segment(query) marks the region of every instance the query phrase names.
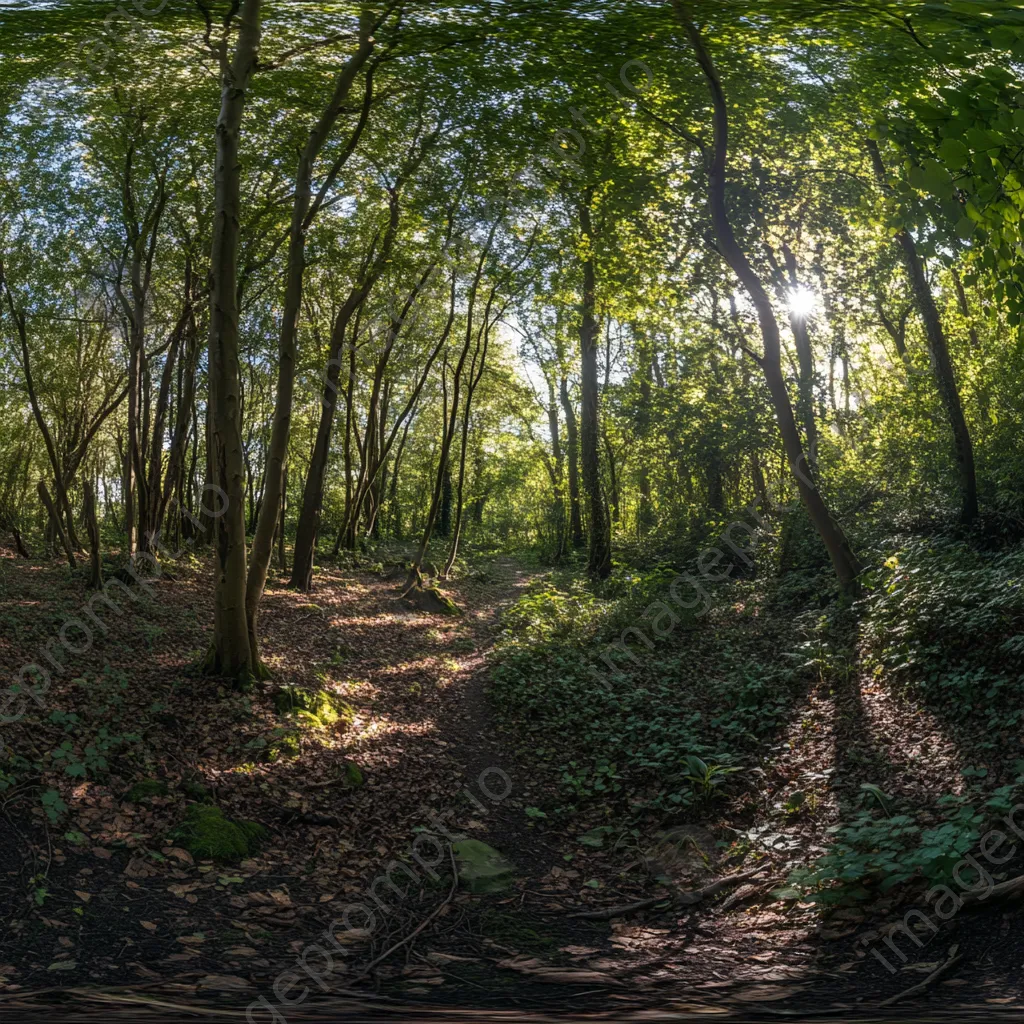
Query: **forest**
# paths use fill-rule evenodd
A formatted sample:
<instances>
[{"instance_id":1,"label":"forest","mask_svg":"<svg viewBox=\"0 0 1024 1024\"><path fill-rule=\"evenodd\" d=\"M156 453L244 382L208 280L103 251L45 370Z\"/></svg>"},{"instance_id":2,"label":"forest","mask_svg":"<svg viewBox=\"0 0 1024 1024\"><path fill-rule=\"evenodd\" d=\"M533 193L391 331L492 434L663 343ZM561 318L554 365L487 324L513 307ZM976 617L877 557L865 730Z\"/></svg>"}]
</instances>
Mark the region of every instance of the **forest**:
<instances>
[{"instance_id":1,"label":"forest","mask_svg":"<svg viewBox=\"0 0 1024 1024\"><path fill-rule=\"evenodd\" d=\"M898 1019L988 1019L1024 1008L1024 443L1024 4L994 0L0 0L0 1016L13 1022L41 1011L72 1020L403 1020Z\"/></svg>"}]
</instances>

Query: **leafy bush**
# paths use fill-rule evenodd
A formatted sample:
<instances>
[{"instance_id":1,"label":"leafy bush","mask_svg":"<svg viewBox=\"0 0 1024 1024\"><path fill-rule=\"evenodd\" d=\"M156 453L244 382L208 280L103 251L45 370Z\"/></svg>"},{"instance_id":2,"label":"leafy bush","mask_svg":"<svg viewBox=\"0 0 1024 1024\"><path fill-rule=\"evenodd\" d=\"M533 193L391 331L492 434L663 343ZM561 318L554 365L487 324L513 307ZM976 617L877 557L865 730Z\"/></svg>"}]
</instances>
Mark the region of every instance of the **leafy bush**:
<instances>
[{"instance_id":1,"label":"leafy bush","mask_svg":"<svg viewBox=\"0 0 1024 1024\"><path fill-rule=\"evenodd\" d=\"M972 871L962 871L959 879L954 879L954 870L966 855L975 851L986 820L1009 811L1024 779L1019 777L1014 783L995 790L980 810L968 802L966 797L946 795L938 803L952 815L936 827L925 827L912 815L900 814L880 819L869 813L860 814L848 823L833 826L826 831L835 838L831 849L811 865L792 872L789 879L790 889L778 894L785 896L802 896L809 901L824 905L835 905L861 901L917 878L929 886L965 882Z\"/></svg>"},{"instance_id":2,"label":"leafy bush","mask_svg":"<svg viewBox=\"0 0 1024 1024\"><path fill-rule=\"evenodd\" d=\"M1023 717L1021 655L1024 650L1024 549L999 553L981 552L959 542L913 540L894 553L870 583L864 632L868 656L874 661L874 671L896 685L920 691L934 704L953 703L958 717L983 710L991 727L1002 729L1016 725Z\"/></svg>"},{"instance_id":3,"label":"leafy bush","mask_svg":"<svg viewBox=\"0 0 1024 1024\"><path fill-rule=\"evenodd\" d=\"M795 657L773 665L762 649L764 641L743 611L717 616L713 629L697 629L682 621L669 637L659 638L653 649L638 645L635 661L620 657L620 670L611 672L600 658L608 641L620 636L624 625L643 624L639 614L655 600L668 600L669 583L677 572L663 566L650 573L617 572L598 595L576 580L557 588L550 579L520 600L504 617L505 630L497 646L492 674L492 694L505 727L518 736L525 754L556 766L563 789L576 801L606 800L645 788L656 792L649 806L666 810L699 803L712 790L716 793L736 767L782 728L807 675ZM691 757L716 768L714 786L694 786Z\"/></svg>"}]
</instances>

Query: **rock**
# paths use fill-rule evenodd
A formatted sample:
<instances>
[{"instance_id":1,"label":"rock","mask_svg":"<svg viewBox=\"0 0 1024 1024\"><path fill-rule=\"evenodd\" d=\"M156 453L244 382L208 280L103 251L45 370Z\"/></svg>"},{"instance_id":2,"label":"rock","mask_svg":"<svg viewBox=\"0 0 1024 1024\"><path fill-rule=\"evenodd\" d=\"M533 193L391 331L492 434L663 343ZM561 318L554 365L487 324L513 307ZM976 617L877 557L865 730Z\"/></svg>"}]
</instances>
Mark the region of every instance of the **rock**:
<instances>
[{"instance_id":1,"label":"rock","mask_svg":"<svg viewBox=\"0 0 1024 1024\"><path fill-rule=\"evenodd\" d=\"M345 701L326 690L313 691L291 686L277 688L273 696L273 704L280 715L291 714L304 721L309 726L316 728L333 725L341 722L346 726L350 724L354 718L354 711Z\"/></svg>"},{"instance_id":2,"label":"rock","mask_svg":"<svg viewBox=\"0 0 1024 1024\"><path fill-rule=\"evenodd\" d=\"M403 599L408 606L433 614L452 616L461 616L462 612L452 599L435 587L423 586L416 584L405 592Z\"/></svg>"},{"instance_id":3,"label":"rock","mask_svg":"<svg viewBox=\"0 0 1024 1024\"><path fill-rule=\"evenodd\" d=\"M500 891L509 887L513 883L515 867L498 851L480 840L468 839L454 844L452 848L458 865L458 880L470 891L476 893L486 893Z\"/></svg>"},{"instance_id":4,"label":"rock","mask_svg":"<svg viewBox=\"0 0 1024 1024\"><path fill-rule=\"evenodd\" d=\"M218 861L235 862L249 855L267 835L266 829L259 823L225 818L219 807L206 804L191 804L188 808L185 820L169 832L167 837L170 842L183 848L196 858Z\"/></svg>"}]
</instances>

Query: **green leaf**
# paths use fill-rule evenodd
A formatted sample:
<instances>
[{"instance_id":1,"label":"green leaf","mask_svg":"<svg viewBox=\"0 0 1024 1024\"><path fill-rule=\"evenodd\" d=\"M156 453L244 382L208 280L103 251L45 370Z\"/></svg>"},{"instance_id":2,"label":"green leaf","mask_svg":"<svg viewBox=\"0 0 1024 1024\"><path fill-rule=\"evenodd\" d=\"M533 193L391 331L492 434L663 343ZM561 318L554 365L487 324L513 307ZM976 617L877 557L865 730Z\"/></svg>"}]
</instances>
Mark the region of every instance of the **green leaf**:
<instances>
[{"instance_id":1,"label":"green leaf","mask_svg":"<svg viewBox=\"0 0 1024 1024\"><path fill-rule=\"evenodd\" d=\"M939 154L943 163L951 170L959 170L970 160L970 152L968 148L961 140L953 138L946 138L939 147Z\"/></svg>"}]
</instances>

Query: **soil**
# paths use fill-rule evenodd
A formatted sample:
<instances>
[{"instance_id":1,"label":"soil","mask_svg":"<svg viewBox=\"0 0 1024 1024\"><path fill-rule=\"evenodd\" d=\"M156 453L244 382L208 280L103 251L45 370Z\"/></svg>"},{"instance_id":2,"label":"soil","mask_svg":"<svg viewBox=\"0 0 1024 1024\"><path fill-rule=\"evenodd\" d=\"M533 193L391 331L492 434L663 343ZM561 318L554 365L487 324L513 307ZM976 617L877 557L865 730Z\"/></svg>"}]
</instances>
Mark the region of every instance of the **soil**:
<instances>
[{"instance_id":1,"label":"soil","mask_svg":"<svg viewBox=\"0 0 1024 1024\"><path fill-rule=\"evenodd\" d=\"M811 854L851 793L865 760L898 765L906 786L930 792L952 756L920 714L860 680L813 689L767 780L766 807L783 796L794 780L832 769L821 778L814 822L793 815L793 827L743 862L676 864L690 887L761 864L763 873L688 907L663 903L601 921L570 916L667 894L635 852L589 849L526 811L558 780L537 777L498 734L488 691L488 657L501 613L531 581L530 572L509 559L497 558L482 573L441 584L464 612L458 617L408 609L398 600L402 583L387 566L323 567L310 596L288 591L283 573L272 577L260 623L273 682L242 696L193 671L208 641L210 574L201 562L153 581L151 594L105 618L108 630L55 674L43 707L3 731L5 742L45 772L22 769L3 793L0 823L0 1012L7 1021L41 1011L80 1020L172 1017L249 1020L361 1019L651 1020L715 1014L733 1019L950 1019L1020 1012L1024 932L1014 903L963 911L915 946L904 937L908 960L891 976L872 954L882 929L907 909L883 903L826 920L771 895L796 861ZM0 664L13 674L75 615L88 595L63 567L2 559ZM198 863L165 837L186 811L186 781L202 783L226 815L263 823L270 841L239 864ZM282 724L271 699L278 684L329 690L352 707L352 723L303 732L298 758L264 762L263 753ZM511 889L479 895L452 887L448 849L426 837L446 831L490 843L517 867ZM89 761L84 777L69 774L47 754L69 741L76 759L103 728L102 765ZM961 958L922 992L889 1009L881 1002L923 980L950 955ZM170 793L131 805L122 795L143 777L164 779ZM67 808L51 821L42 810L41 794L56 789ZM721 818L698 823L690 838L724 835ZM356 765L366 782L353 785L349 765Z\"/></svg>"}]
</instances>

